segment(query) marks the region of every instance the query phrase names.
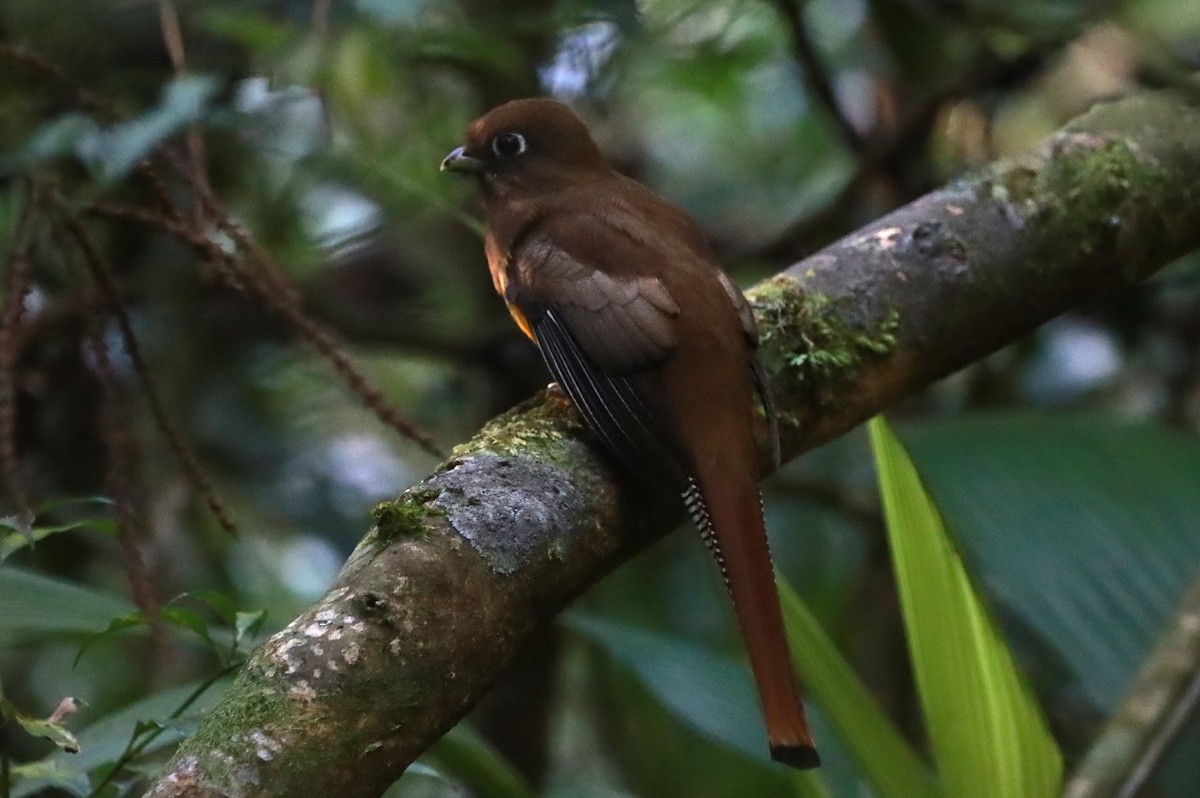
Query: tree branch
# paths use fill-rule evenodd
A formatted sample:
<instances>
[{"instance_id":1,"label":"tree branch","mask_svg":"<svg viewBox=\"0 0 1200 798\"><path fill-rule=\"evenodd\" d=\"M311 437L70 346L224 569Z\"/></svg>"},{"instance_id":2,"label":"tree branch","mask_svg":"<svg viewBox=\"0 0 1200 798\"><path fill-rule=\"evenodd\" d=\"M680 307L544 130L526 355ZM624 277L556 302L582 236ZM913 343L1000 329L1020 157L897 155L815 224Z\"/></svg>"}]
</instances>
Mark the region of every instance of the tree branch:
<instances>
[{"instance_id":1,"label":"tree branch","mask_svg":"<svg viewBox=\"0 0 1200 798\"><path fill-rule=\"evenodd\" d=\"M1195 711L1200 700L1200 580L1196 580L1187 592L1167 633L1163 635L1143 664L1121 706L1079 766L1063 793L1066 798L1134 798Z\"/></svg>"},{"instance_id":2,"label":"tree branch","mask_svg":"<svg viewBox=\"0 0 1200 798\"><path fill-rule=\"evenodd\" d=\"M426 481L376 509L375 523L324 598L260 647L221 704L179 749L151 796L377 796L425 749L474 705L529 635L614 567L672 528L680 514L674 503L639 494L615 475L565 400L539 396L491 422ZM1094 109L1054 136L1037 153L1001 162L904 207L751 290L781 414L787 457L829 440L923 386L1027 334L1040 323L1093 295L1141 280L1200 244L1200 111L1170 94L1144 94Z\"/></svg>"}]
</instances>

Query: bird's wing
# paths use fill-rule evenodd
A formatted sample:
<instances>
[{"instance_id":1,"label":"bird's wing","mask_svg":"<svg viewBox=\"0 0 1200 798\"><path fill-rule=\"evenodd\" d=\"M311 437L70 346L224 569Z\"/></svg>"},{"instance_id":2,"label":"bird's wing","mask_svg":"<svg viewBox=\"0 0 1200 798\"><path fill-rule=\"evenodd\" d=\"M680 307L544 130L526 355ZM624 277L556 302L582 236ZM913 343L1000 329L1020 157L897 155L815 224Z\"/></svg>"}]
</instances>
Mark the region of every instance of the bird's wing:
<instances>
[{"instance_id":1,"label":"bird's wing","mask_svg":"<svg viewBox=\"0 0 1200 798\"><path fill-rule=\"evenodd\" d=\"M677 343L674 318L680 310L659 279L648 277L619 278L585 264L546 237L525 241L514 257L514 267L505 287L505 299L526 318L551 372L568 393L591 428L615 456L637 474L678 487L684 481L682 462L665 436L671 427L652 389L652 367L668 356Z\"/></svg>"},{"instance_id":2,"label":"bird's wing","mask_svg":"<svg viewBox=\"0 0 1200 798\"><path fill-rule=\"evenodd\" d=\"M675 317L680 309L660 280L654 277L614 277L599 268L588 265L546 237L529 242L519 253L518 274L523 276L513 286L528 301L541 302L552 307L579 347L604 373L616 376L643 370L662 361L676 345Z\"/></svg>"}]
</instances>

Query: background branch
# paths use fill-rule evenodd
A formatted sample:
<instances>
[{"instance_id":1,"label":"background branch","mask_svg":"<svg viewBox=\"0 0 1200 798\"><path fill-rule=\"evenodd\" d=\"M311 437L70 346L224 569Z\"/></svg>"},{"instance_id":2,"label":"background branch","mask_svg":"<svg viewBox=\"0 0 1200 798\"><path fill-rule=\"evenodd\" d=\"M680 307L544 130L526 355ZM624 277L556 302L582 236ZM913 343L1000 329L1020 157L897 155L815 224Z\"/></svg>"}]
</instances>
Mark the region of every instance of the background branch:
<instances>
[{"instance_id":1,"label":"background branch","mask_svg":"<svg viewBox=\"0 0 1200 798\"><path fill-rule=\"evenodd\" d=\"M223 701L178 752L151 792L155 796L378 795L425 749L474 705L530 635L607 572L673 527L678 508L639 494L616 476L592 445L568 403L540 396L493 421L424 482L376 509L375 522L323 599L260 647ZM1200 243L1200 138L1200 111L1171 94L1143 94L1089 111L1029 156L997 163L980 175L949 185L877 221L751 290L784 422L784 453L790 457L830 439L923 386L1028 333L1040 323L1095 294L1143 279Z\"/></svg>"},{"instance_id":2,"label":"background branch","mask_svg":"<svg viewBox=\"0 0 1200 798\"><path fill-rule=\"evenodd\" d=\"M1195 712L1200 695L1200 581L1196 581L1184 597L1171 627L1148 657L1122 704L1063 792L1066 798L1133 798L1144 785L1187 721Z\"/></svg>"}]
</instances>

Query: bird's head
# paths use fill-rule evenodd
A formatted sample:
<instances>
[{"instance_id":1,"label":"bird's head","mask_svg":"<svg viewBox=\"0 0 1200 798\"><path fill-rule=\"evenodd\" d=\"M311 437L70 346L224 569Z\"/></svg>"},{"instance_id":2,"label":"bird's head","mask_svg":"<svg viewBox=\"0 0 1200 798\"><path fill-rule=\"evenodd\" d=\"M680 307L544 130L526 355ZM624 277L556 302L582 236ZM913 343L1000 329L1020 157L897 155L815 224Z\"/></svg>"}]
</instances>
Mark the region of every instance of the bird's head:
<instances>
[{"instance_id":1,"label":"bird's head","mask_svg":"<svg viewBox=\"0 0 1200 798\"><path fill-rule=\"evenodd\" d=\"M474 121L468 128L466 142L447 155L441 163L441 170L478 176L488 193L504 195L519 191L524 193L554 190L594 170L604 171L608 169L599 150L581 119L566 105L548 98L531 98L512 101L497 107Z\"/></svg>"}]
</instances>

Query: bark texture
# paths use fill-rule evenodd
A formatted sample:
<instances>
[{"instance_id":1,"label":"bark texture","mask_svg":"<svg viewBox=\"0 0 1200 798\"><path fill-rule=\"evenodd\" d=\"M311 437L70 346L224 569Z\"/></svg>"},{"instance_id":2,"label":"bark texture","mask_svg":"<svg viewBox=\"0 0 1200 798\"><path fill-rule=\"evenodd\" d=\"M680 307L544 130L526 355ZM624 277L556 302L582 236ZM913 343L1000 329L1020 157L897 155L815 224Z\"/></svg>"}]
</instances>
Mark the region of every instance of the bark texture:
<instances>
[{"instance_id":1,"label":"bark texture","mask_svg":"<svg viewBox=\"0 0 1200 798\"><path fill-rule=\"evenodd\" d=\"M543 395L494 420L421 484L376 509L375 523L324 598L258 649L222 703L179 750L149 794L158 798L212 796L380 795L408 764L470 709L529 635L604 574L673 527L681 508L642 494L619 478L592 442L567 401ZM785 459L830 439L919 388L1027 334L1042 322L1088 298L1141 280L1200 243L1200 110L1171 94L1147 93L1097 107L1058 133L1033 154L1006 161L938 190L847 237L751 290L782 421Z\"/></svg>"}]
</instances>

